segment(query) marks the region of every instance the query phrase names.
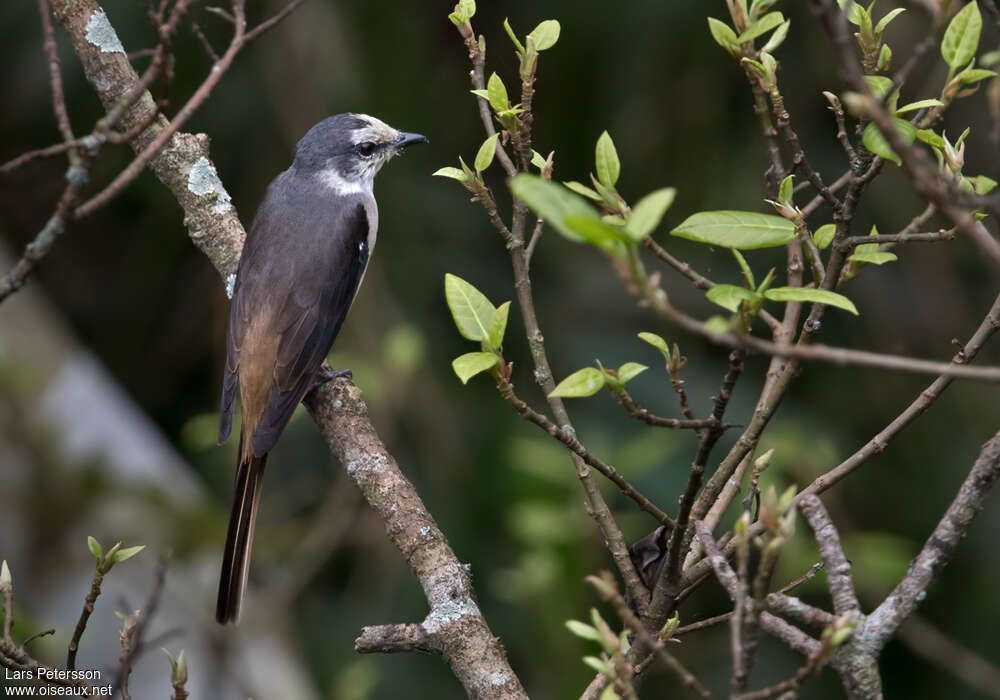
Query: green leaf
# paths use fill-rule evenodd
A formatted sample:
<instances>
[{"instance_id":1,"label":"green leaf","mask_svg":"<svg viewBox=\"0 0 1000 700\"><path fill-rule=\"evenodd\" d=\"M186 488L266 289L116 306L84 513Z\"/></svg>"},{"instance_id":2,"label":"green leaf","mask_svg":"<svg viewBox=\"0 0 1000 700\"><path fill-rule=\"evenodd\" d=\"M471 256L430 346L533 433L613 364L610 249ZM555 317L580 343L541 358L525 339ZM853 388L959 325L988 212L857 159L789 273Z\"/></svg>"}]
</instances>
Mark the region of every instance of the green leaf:
<instances>
[{"instance_id":1,"label":"green leaf","mask_svg":"<svg viewBox=\"0 0 1000 700\"><path fill-rule=\"evenodd\" d=\"M506 32L519 53L523 56L525 53L525 48L518 39L507 18L505 18L503 25Z\"/></svg>"},{"instance_id":2,"label":"green leaf","mask_svg":"<svg viewBox=\"0 0 1000 700\"><path fill-rule=\"evenodd\" d=\"M741 211L710 211L695 213L689 217L671 232L672 235L707 244L744 250L784 245L795 238L794 223L779 216Z\"/></svg>"},{"instance_id":3,"label":"green leaf","mask_svg":"<svg viewBox=\"0 0 1000 700\"><path fill-rule=\"evenodd\" d=\"M718 284L706 291L706 296L709 300L731 312L736 312L744 300L752 303L760 300L760 295L755 291L729 284Z\"/></svg>"},{"instance_id":4,"label":"green leaf","mask_svg":"<svg viewBox=\"0 0 1000 700\"><path fill-rule=\"evenodd\" d=\"M728 321L723 316L714 315L705 320L703 326L707 332L717 334L725 334L730 332L730 326Z\"/></svg>"},{"instance_id":5,"label":"green leaf","mask_svg":"<svg viewBox=\"0 0 1000 700\"><path fill-rule=\"evenodd\" d=\"M598 202L603 201L601 195L592 189L581 183L574 181L566 181L563 184L572 191L583 196Z\"/></svg>"},{"instance_id":6,"label":"green leaf","mask_svg":"<svg viewBox=\"0 0 1000 700\"><path fill-rule=\"evenodd\" d=\"M847 12L849 21L854 24L860 27L864 24L865 16L869 17L868 21L870 24L870 16L867 11L859 3L851 2Z\"/></svg>"},{"instance_id":7,"label":"green leaf","mask_svg":"<svg viewBox=\"0 0 1000 700\"><path fill-rule=\"evenodd\" d=\"M764 279L757 288L756 291L758 294L762 294L770 287L773 282L774 278L775 268L771 267L769 270Z\"/></svg>"},{"instance_id":8,"label":"green leaf","mask_svg":"<svg viewBox=\"0 0 1000 700\"><path fill-rule=\"evenodd\" d=\"M617 371L618 377L618 381L623 385L649 368L647 366L634 362L629 362L620 366Z\"/></svg>"},{"instance_id":9,"label":"green leaf","mask_svg":"<svg viewBox=\"0 0 1000 700\"><path fill-rule=\"evenodd\" d=\"M97 540L93 536L88 536L87 540L88 546L90 552L96 559L100 560L103 556L103 551L101 546Z\"/></svg>"},{"instance_id":10,"label":"green leaf","mask_svg":"<svg viewBox=\"0 0 1000 700\"><path fill-rule=\"evenodd\" d=\"M728 24L709 16L708 21L711 34L716 43L729 52L732 53L738 46L737 36L734 30Z\"/></svg>"},{"instance_id":11,"label":"green leaf","mask_svg":"<svg viewBox=\"0 0 1000 700\"><path fill-rule=\"evenodd\" d=\"M935 148L942 149L944 148L944 141L942 137L931 130L925 129L920 129L915 132L915 137L925 143Z\"/></svg>"},{"instance_id":12,"label":"green leaf","mask_svg":"<svg viewBox=\"0 0 1000 700\"><path fill-rule=\"evenodd\" d=\"M125 561L133 557L145 548L145 545L140 545L121 549L114 554L112 558L112 563L115 564Z\"/></svg>"},{"instance_id":13,"label":"green leaf","mask_svg":"<svg viewBox=\"0 0 1000 700\"><path fill-rule=\"evenodd\" d=\"M974 190L976 194L984 196L993 191L997 186L997 181L985 175L980 175L968 178L971 182Z\"/></svg>"},{"instance_id":14,"label":"green leaf","mask_svg":"<svg viewBox=\"0 0 1000 700\"><path fill-rule=\"evenodd\" d=\"M604 386L605 380L603 373L598 369L591 367L586 367L570 375L558 384L553 391L549 393L548 397L586 397L595 394Z\"/></svg>"},{"instance_id":15,"label":"green leaf","mask_svg":"<svg viewBox=\"0 0 1000 700\"><path fill-rule=\"evenodd\" d=\"M460 26L467 20L457 13L453 12L448 14L448 19L456 26Z\"/></svg>"},{"instance_id":16,"label":"green leaf","mask_svg":"<svg viewBox=\"0 0 1000 700\"><path fill-rule=\"evenodd\" d=\"M485 89L473 89L469 92L488 101L489 97L488 91Z\"/></svg>"},{"instance_id":17,"label":"green leaf","mask_svg":"<svg viewBox=\"0 0 1000 700\"><path fill-rule=\"evenodd\" d=\"M464 172L458 168L447 166L449 167L443 167L434 172L432 175L446 177L458 180L462 182L468 181L468 178Z\"/></svg>"},{"instance_id":18,"label":"green leaf","mask_svg":"<svg viewBox=\"0 0 1000 700\"><path fill-rule=\"evenodd\" d=\"M474 162L474 166L477 173L481 172L489 167L493 161L496 152L499 134L497 133L486 139L479 149Z\"/></svg>"},{"instance_id":19,"label":"green leaf","mask_svg":"<svg viewBox=\"0 0 1000 700\"><path fill-rule=\"evenodd\" d=\"M455 373L464 385L473 377L482 372L490 369L499 362L499 358L496 354L489 352L472 352L461 355L452 361L452 367Z\"/></svg>"},{"instance_id":20,"label":"green leaf","mask_svg":"<svg viewBox=\"0 0 1000 700\"><path fill-rule=\"evenodd\" d=\"M871 153L901 165L901 161L899 157L892 149L888 141L874 123L869 123L863 133L863 144ZM893 118L900 136L907 144L912 143L916 136L916 128L908 121L898 118Z\"/></svg>"},{"instance_id":21,"label":"green leaf","mask_svg":"<svg viewBox=\"0 0 1000 700\"><path fill-rule=\"evenodd\" d=\"M893 84L891 79L885 76L867 75L863 77L876 99L884 100Z\"/></svg>"},{"instance_id":22,"label":"green leaf","mask_svg":"<svg viewBox=\"0 0 1000 700\"><path fill-rule=\"evenodd\" d=\"M603 247L608 247L612 242L617 241L628 243L632 240L623 227L611 224L602 219L585 216L569 215L564 218L564 224L586 242Z\"/></svg>"},{"instance_id":23,"label":"green leaf","mask_svg":"<svg viewBox=\"0 0 1000 700\"><path fill-rule=\"evenodd\" d=\"M896 261L898 258L894 253L886 252L871 251L869 252L856 252L847 258L848 261L881 265L888 262Z\"/></svg>"},{"instance_id":24,"label":"green leaf","mask_svg":"<svg viewBox=\"0 0 1000 700\"><path fill-rule=\"evenodd\" d=\"M487 85L487 94L488 100L492 108L497 112L505 110L509 107L509 100L506 88L501 78L495 72L490 75Z\"/></svg>"},{"instance_id":25,"label":"green leaf","mask_svg":"<svg viewBox=\"0 0 1000 700\"><path fill-rule=\"evenodd\" d=\"M749 42L776 28L785 21L781 12L775 11L767 14L752 24L741 34L737 37L737 43L741 44Z\"/></svg>"},{"instance_id":26,"label":"green leaf","mask_svg":"<svg viewBox=\"0 0 1000 700\"><path fill-rule=\"evenodd\" d=\"M541 170L546 166L547 162L546 158L536 151L532 150L532 155L531 164Z\"/></svg>"},{"instance_id":27,"label":"green leaf","mask_svg":"<svg viewBox=\"0 0 1000 700\"><path fill-rule=\"evenodd\" d=\"M610 678L615 678L615 673L612 667L606 662L599 657L591 656L585 656L581 658L584 663L594 670Z\"/></svg>"},{"instance_id":28,"label":"green leaf","mask_svg":"<svg viewBox=\"0 0 1000 700\"><path fill-rule=\"evenodd\" d=\"M677 191L673 188L662 188L651 193L641 199L635 206L625 225L625 228L634 241L641 241L656 229L665 213L673 202Z\"/></svg>"},{"instance_id":29,"label":"green leaf","mask_svg":"<svg viewBox=\"0 0 1000 700\"><path fill-rule=\"evenodd\" d=\"M991 70L970 68L959 73L953 80L962 85L970 84L998 76L996 72Z\"/></svg>"},{"instance_id":30,"label":"green leaf","mask_svg":"<svg viewBox=\"0 0 1000 700\"><path fill-rule=\"evenodd\" d=\"M511 180L510 187L515 197L521 200L562 235L576 243L584 240L564 223L567 216L588 217L599 221L599 215L584 199L558 184L547 181L535 175L520 174Z\"/></svg>"},{"instance_id":31,"label":"green leaf","mask_svg":"<svg viewBox=\"0 0 1000 700\"><path fill-rule=\"evenodd\" d=\"M833 241L836 231L836 226L831 223L819 227L813 234L813 240L816 246L821 250L826 249Z\"/></svg>"},{"instance_id":32,"label":"green leaf","mask_svg":"<svg viewBox=\"0 0 1000 700\"><path fill-rule=\"evenodd\" d=\"M926 108L938 106L944 106L944 103L939 100L931 98L917 101L906 105L896 110L896 114L898 115Z\"/></svg>"},{"instance_id":33,"label":"green leaf","mask_svg":"<svg viewBox=\"0 0 1000 700\"><path fill-rule=\"evenodd\" d=\"M602 692L598 700L622 700L620 695L616 691L613 685L609 684Z\"/></svg>"},{"instance_id":34,"label":"green leaf","mask_svg":"<svg viewBox=\"0 0 1000 700\"><path fill-rule=\"evenodd\" d=\"M669 362L670 356L670 350L665 340L659 335L649 332L641 332L636 335L644 341L659 350Z\"/></svg>"},{"instance_id":35,"label":"green leaf","mask_svg":"<svg viewBox=\"0 0 1000 700\"><path fill-rule=\"evenodd\" d=\"M789 31L791 19L788 19L779 26L766 43L762 49L762 52L773 53L784 41Z\"/></svg>"},{"instance_id":36,"label":"green leaf","mask_svg":"<svg viewBox=\"0 0 1000 700\"><path fill-rule=\"evenodd\" d=\"M568 620L564 623L571 633L581 638L602 643L602 638L598 631L592 626L576 620Z\"/></svg>"},{"instance_id":37,"label":"green leaf","mask_svg":"<svg viewBox=\"0 0 1000 700\"><path fill-rule=\"evenodd\" d=\"M876 36L879 36L894 18L907 10L904 8L896 8L889 12L879 20L879 22L875 25L874 30Z\"/></svg>"},{"instance_id":38,"label":"green leaf","mask_svg":"<svg viewBox=\"0 0 1000 700\"><path fill-rule=\"evenodd\" d=\"M463 15L467 19L471 19L476 13L476 5L475 0L458 0L456 10Z\"/></svg>"},{"instance_id":39,"label":"green leaf","mask_svg":"<svg viewBox=\"0 0 1000 700\"><path fill-rule=\"evenodd\" d=\"M560 35L560 23L556 20L544 20L527 36L534 40L536 51L542 51L547 50L556 44Z\"/></svg>"},{"instance_id":40,"label":"green leaf","mask_svg":"<svg viewBox=\"0 0 1000 700\"><path fill-rule=\"evenodd\" d=\"M779 203L786 205L792 204L794 185L794 175L787 175L781 183L779 190Z\"/></svg>"},{"instance_id":41,"label":"green leaf","mask_svg":"<svg viewBox=\"0 0 1000 700\"><path fill-rule=\"evenodd\" d=\"M501 349L506 330L511 302L507 301L497 308L494 314L493 321L488 334L488 340L489 346L495 349Z\"/></svg>"},{"instance_id":42,"label":"green leaf","mask_svg":"<svg viewBox=\"0 0 1000 700\"><path fill-rule=\"evenodd\" d=\"M879 70L884 71L889 68L893 54L891 47L887 44L883 44L879 52L876 64L876 68Z\"/></svg>"},{"instance_id":43,"label":"green leaf","mask_svg":"<svg viewBox=\"0 0 1000 700\"><path fill-rule=\"evenodd\" d=\"M976 0L972 0L953 17L946 30L941 42L941 54L948 66L954 71L966 65L973 59L978 48L982 26L982 19Z\"/></svg>"},{"instance_id":44,"label":"green leaf","mask_svg":"<svg viewBox=\"0 0 1000 700\"><path fill-rule=\"evenodd\" d=\"M857 316L858 312L852 301L841 294L825 290L796 287L778 287L767 290L764 294L765 298L775 301L810 302L819 303L844 309Z\"/></svg>"},{"instance_id":45,"label":"green leaf","mask_svg":"<svg viewBox=\"0 0 1000 700\"><path fill-rule=\"evenodd\" d=\"M496 310L490 301L472 285L464 280L447 272L445 276L445 292L446 300L460 334L467 339L473 341L482 341L488 339L489 329L493 326Z\"/></svg>"},{"instance_id":46,"label":"green leaf","mask_svg":"<svg viewBox=\"0 0 1000 700\"><path fill-rule=\"evenodd\" d=\"M618 180L620 173L620 163L615 146L608 132L604 130L597 142L595 152L595 163L598 180L606 187L613 188Z\"/></svg>"},{"instance_id":47,"label":"green leaf","mask_svg":"<svg viewBox=\"0 0 1000 700\"><path fill-rule=\"evenodd\" d=\"M754 289L756 286L754 276L752 271L742 254L737 249L733 248L731 250L749 287Z\"/></svg>"}]
</instances>

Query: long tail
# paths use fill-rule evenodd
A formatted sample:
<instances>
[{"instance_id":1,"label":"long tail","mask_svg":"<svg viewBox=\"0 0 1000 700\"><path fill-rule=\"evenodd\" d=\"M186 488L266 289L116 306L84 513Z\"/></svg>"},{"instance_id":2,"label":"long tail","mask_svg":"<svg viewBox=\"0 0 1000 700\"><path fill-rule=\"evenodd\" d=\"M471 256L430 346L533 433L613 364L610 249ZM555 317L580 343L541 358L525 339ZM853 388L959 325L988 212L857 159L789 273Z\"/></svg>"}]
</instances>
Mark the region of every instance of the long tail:
<instances>
[{"instance_id":1,"label":"long tail","mask_svg":"<svg viewBox=\"0 0 1000 700\"><path fill-rule=\"evenodd\" d=\"M247 582L255 522L261 491L261 485L267 454L257 457L249 450L250 454L244 457L242 447L243 439L241 435L240 460L237 471L233 504L222 563L217 605L216 618L219 623L238 622L241 605Z\"/></svg>"}]
</instances>

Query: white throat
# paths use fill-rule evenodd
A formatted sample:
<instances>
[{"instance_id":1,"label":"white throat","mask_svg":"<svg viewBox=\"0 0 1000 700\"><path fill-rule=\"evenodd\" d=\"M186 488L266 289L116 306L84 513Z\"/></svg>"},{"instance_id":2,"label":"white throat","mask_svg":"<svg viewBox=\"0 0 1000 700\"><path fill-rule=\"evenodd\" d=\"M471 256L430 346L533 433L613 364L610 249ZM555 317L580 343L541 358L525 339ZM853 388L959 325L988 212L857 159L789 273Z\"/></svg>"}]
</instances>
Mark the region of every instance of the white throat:
<instances>
[{"instance_id":1,"label":"white throat","mask_svg":"<svg viewBox=\"0 0 1000 700\"><path fill-rule=\"evenodd\" d=\"M365 193L373 196L373 177L365 177L354 180L348 180L342 177L334 168L330 168L319 171L318 178L323 185L331 189L338 195L359 194Z\"/></svg>"}]
</instances>

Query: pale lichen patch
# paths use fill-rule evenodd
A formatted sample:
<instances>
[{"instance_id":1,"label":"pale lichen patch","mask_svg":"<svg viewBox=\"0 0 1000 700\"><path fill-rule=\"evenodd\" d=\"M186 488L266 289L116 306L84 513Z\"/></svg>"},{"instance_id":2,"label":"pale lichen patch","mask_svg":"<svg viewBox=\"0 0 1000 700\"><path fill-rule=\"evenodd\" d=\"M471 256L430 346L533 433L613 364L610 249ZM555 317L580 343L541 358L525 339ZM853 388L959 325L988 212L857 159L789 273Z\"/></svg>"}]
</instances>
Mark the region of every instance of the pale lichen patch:
<instances>
[{"instance_id":1,"label":"pale lichen patch","mask_svg":"<svg viewBox=\"0 0 1000 700\"><path fill-rule=\"evenodd\" d=\"M91 16L86 26L86 39L104 53L120 53L125 54L125 49L103 9L98 8Z\"/></svg>"},{"instance_id":2,"label":"pale lichen patch","mask_svg":"<svg viewBox=\"0 0 1000 700\"><path fill-rule=\"evenodd\" d=\"M187 186L188 190L199 196L205 196L214 195L216 199L215 203L212 207L212 211L216 214L226 212L232 208L231 199L220 179L212 163L206 157L201 156L192 167L189 173Z\"/></svg>"}]
</instances>

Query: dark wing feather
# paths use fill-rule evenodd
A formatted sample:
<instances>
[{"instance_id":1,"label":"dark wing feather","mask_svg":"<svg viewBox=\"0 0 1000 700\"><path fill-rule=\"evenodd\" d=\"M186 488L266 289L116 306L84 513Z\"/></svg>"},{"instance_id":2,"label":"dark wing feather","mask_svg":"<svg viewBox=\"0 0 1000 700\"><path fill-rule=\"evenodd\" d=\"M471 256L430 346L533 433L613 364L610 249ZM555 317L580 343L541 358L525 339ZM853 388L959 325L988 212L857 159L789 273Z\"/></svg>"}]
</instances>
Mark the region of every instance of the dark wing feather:
<instances>
[{"instance_id":1,"label":"dark wing feather","mask_svg":"<svg viewBox=\"0 0 1000 700\"><path fill-rule=\"evenodd\" d=\"M363 203L352 203L332 216L320 234L310 241L316 246L313 251L300 251L310 262L300 267L300 273L273 323L280 337L271 388L266 407L252 438L252 449L257 456L270 451L297 406L314 381L317 371L328 353L349 311L367 264L369 255L368 245L369 223Z\"/></svg>"}]
</instances>

